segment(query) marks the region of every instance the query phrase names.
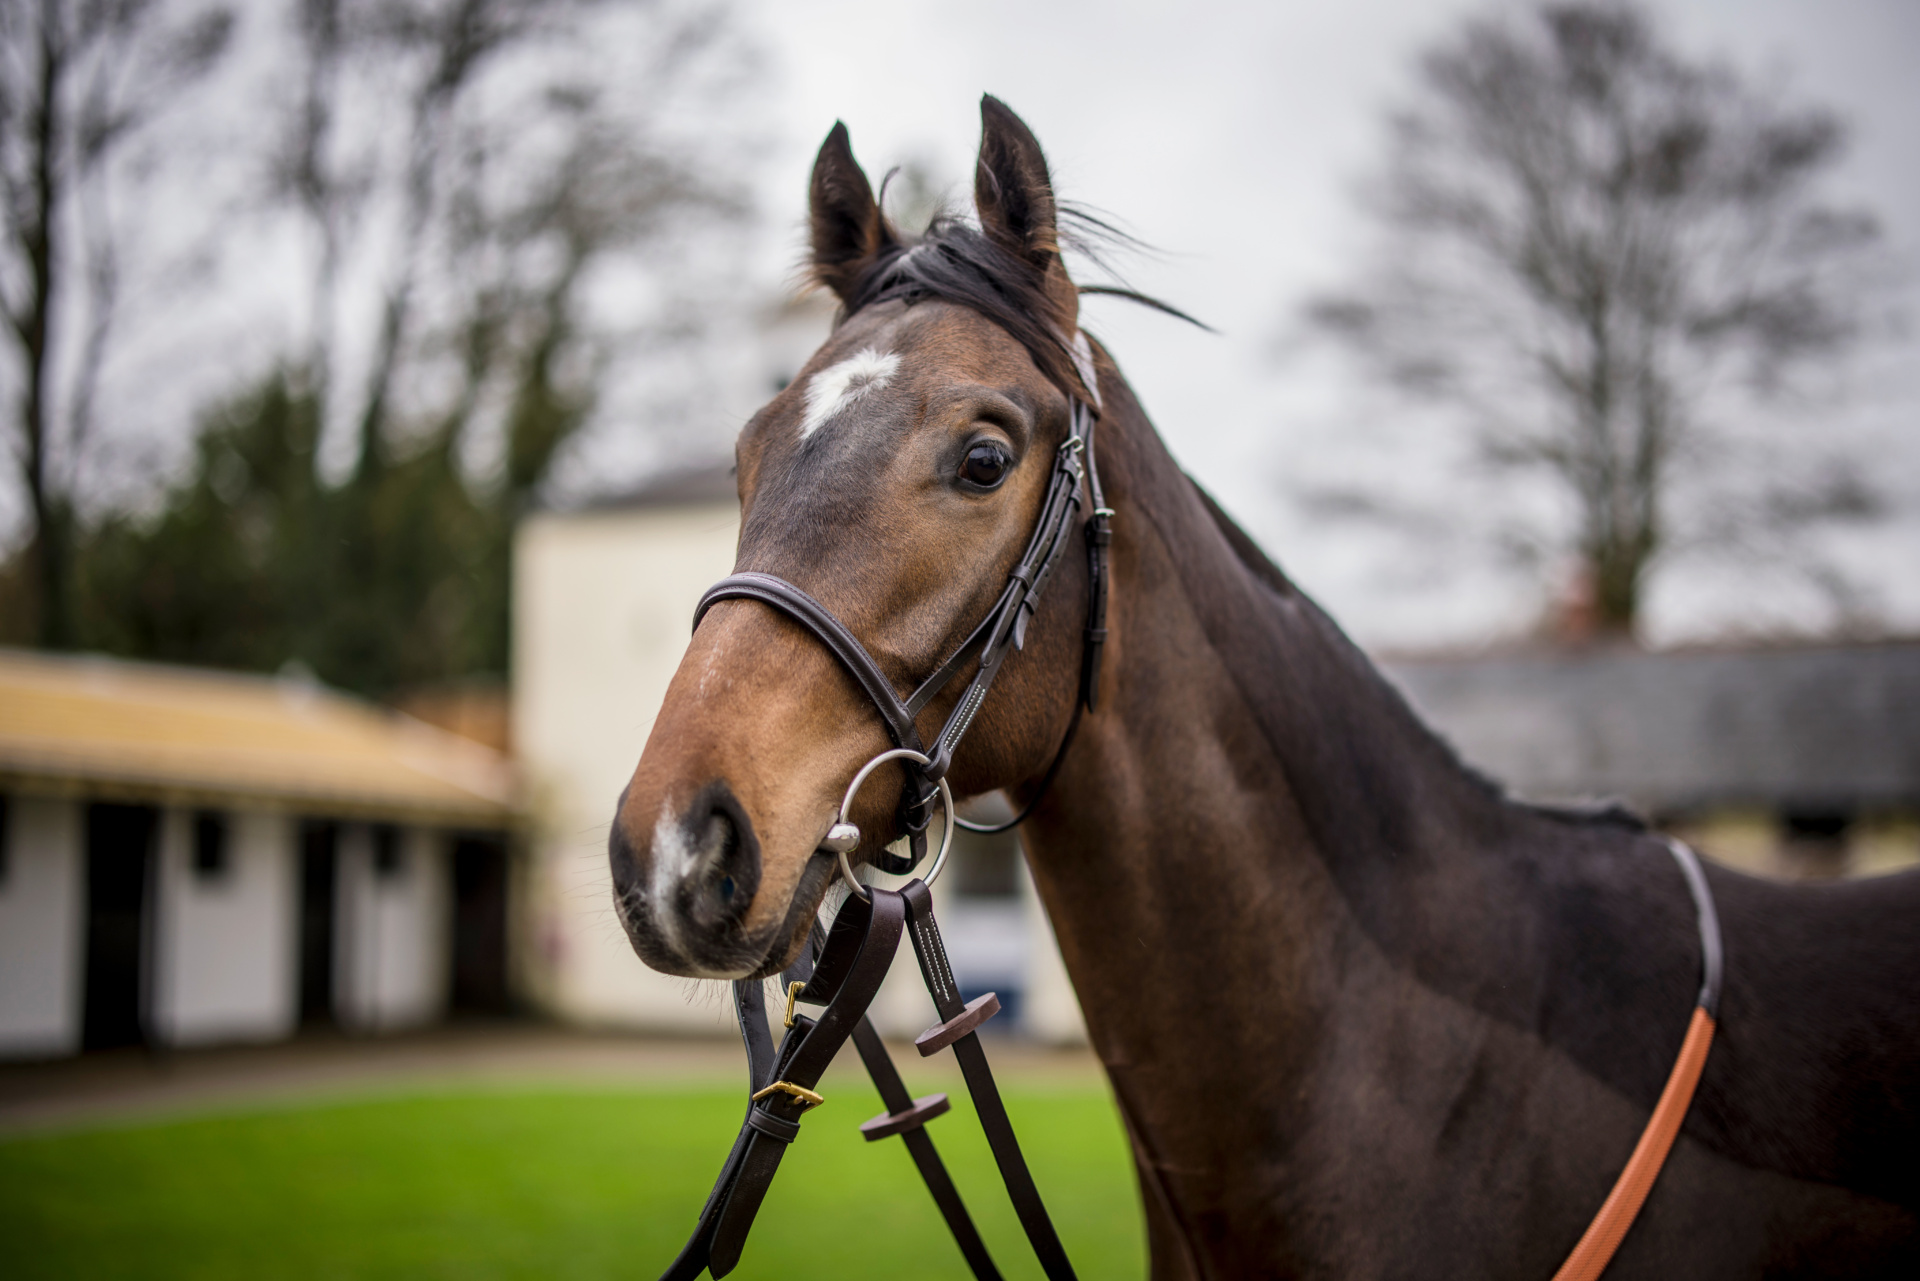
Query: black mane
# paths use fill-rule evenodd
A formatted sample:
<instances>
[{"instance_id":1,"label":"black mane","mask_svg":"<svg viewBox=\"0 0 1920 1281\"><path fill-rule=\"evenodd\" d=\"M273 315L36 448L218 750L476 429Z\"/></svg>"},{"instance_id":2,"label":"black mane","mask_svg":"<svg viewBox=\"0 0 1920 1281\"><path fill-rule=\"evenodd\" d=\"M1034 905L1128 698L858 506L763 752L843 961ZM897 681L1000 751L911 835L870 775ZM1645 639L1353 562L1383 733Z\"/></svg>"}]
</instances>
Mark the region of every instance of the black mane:
<instances>
[{"instance_id":1,"label":"black mane","mask_svg":"<svg viewBox=\"0 0 1920 1281\"><path fill-rule=\"evenodd\" d=\"M1044 271L1026 258L1001 247L977 229L948 215L939 215L917 241L905 242L892 235L845 299L842 314L845 319L870 306L887 302L944 301L971 308L1006 331L1026 348L1043 374L1070 396L1088 400L1056 316L1058 308L1046 291Z\"/></svg>"}]
</instances>

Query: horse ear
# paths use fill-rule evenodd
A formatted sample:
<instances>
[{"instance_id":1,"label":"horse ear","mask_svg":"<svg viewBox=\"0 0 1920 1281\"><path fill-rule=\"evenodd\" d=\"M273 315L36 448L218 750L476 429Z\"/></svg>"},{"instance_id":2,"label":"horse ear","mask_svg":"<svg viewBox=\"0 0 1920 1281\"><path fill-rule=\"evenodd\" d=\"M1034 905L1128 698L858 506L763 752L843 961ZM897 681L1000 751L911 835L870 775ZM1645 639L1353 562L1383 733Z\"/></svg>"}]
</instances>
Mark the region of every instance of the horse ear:
<instances>
[{"instance_id":1,"label":"horse ear","mask_svg":"<svg viewBox=\"0 0 1920 1281\"><path fill-rule=\"evenodd\" d=\"M983 232L997 244L1030 262L1042 276L1042 287L1052 306L1054 327L1067 334L1077 328L1078 294L1060 258L1057 205L1043 151L1032 132L1011 109L992 95L983 95L981 103L983 133L975 180L975 203Z\"/></svg>"},{"instance_id":2,"label":"horse ear","mask_svg":"<svg viewBox=\"0 0 1920 1281\"><path fill-rule=\"evenodd\" d=\"M818 153L810 184L811 275L846 303L862 274L893 238L874 197L869 180L852 155L847 128L837 121Z\"/></svg>"},{"instance_id":3,"label":"horse ear","mask_svg":"<svg viewBox=\"0 0 1920 1281\"><path fill-rule=\"evenodd\" d=\"M975 202L982 228L993 240L1045 270L1058 257L1057 208L1044 155L1034 134L1012 110L992 95L983 95L981 102L983 132L975 179Z\"/></svg>"}]
</instances>

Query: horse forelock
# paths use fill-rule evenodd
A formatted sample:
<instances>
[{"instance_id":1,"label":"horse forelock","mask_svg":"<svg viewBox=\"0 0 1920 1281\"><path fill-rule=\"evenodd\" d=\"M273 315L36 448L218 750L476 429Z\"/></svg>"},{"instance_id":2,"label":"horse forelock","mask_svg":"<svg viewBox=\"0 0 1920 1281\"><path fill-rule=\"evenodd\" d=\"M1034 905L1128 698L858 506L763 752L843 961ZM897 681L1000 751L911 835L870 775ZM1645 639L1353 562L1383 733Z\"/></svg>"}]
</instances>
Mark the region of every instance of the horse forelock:
<instances>
[{"instance_id":1,"label":"horse forelock","mask_svg":"<svg viewBox=\"0 0 1920 1281\"><path fill-rule=\"evenodd\" d=\"M936 218L923 236L913 242L891 237L853 287L842 306L840 324L869 307L886 302L944 301L971 309L1006 332L1024 347L1040 371L1067 396L1084 400L1095 398L1078 375L1070 344L1074 318L1051 284L1050 270L1006 249L966 222L944 215ZM1056 259L1051 270L1063 271Z\"/></svg>"}]
</instances>

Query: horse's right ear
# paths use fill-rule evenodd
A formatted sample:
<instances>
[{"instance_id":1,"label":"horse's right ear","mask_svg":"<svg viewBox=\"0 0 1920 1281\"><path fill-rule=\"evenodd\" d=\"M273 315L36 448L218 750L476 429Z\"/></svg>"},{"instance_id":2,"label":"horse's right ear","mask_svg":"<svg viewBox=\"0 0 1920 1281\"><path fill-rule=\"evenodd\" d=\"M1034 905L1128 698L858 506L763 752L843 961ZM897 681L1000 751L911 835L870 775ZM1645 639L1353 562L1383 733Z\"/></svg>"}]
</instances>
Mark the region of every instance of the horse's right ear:
<instances>
[{"instance_id":1,"label":"horse's right ear","mask_svg":"<svg viewBox=\"0 0 1920 1281\"><path fill-rule=\"evenodd\" d=\"M818 153L810 184L811 276L832 291L845 303L865 270L894 239L876 201L869 180L852 155L847 128L837 121Z\"/></svg>"}]
</instances>

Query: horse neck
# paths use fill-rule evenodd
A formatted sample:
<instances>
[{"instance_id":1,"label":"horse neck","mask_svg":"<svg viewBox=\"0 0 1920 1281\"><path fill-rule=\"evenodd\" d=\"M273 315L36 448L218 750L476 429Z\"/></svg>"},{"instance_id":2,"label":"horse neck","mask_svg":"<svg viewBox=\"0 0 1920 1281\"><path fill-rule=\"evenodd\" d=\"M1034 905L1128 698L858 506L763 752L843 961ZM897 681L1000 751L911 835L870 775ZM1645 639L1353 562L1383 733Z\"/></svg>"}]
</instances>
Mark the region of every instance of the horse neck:
<instances>
[{"instance_id":1,"label":"horse neck","mask_svg":"<svg viewBox=\"0 0 1920 1281\"><path fill-rule=\"evenodd\" d=\"M1310 1052L1309 1031L1341 996L1340 937L1364 913L1393 929L1395 915L1413 915L1416 935L1435 910L1422 904L1469 900L1482 850L1500 844L1513 808L1457 762L1329 619L1262 557L1177 468L1128 391L1115 385L1100 427L1100 467L1116 512L1111 667L1099 712L1089 717L1052 798L1030 825L1035 880L1050 913L1096 1045L1126 1100L1128 1073L1154 1075L1154 1091L1208 1091L1274 1087L1274 1071ZM1178 1045L1206 1046L1208 1062L1171 1065L1165 1055Z\"/></svg>"},{"instance_id":2,"label":"horse neck","mask_svg":"<svg viewBox=\"0 0 1920 1281\"><path fill-rule=\"evenodd\" d=\"M1318 606L1294 586L1176 465L1125 384L1116 380L1100 430L1100 467L1116 517L1113 670L1104 684L1114 704L1089 720L1089 738L1131 755L1158 777L1183 776L1206 784L1170 807L1189 816L1242 807L1233 797L1257 797L1259 809L1286 811L1285 829L1250 834L1246 844L1271 852L1304 842L1330 866L1424 853L1436 857L1457 855L1462 827L1505 826L1515 813L1496 788L1463 766ZM1163 715L1177 716L1220 738L1234 757L1232 772L1169 750ZM1082 769L1066 782L1068 790L1093 789L1086 801L1097 808L1136 788ZM1088 808L1076 802L1052 808L1071 827L1083 826Z\"/></svg>"}]
</instances>

